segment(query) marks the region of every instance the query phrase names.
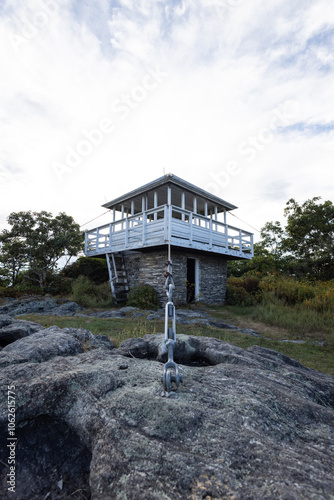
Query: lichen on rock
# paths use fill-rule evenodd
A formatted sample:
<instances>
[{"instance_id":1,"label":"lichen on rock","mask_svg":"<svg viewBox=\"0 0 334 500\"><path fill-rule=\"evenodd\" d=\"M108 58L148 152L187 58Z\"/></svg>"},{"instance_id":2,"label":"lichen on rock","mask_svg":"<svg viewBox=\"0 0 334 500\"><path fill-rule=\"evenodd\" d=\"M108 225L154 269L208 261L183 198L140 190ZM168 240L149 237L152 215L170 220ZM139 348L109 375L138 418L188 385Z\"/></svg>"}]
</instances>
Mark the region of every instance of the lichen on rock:
<instances>
[{"instance_id":1,"label":"lichen on rock","mask_svg":"<svg viewBox=\"0 0 334 500\"><path fill-rule=\"evenodd\" d=\"M89 332L53 328L36 332L9 345L0 353L2 362L0 373L2 386L15 385L16 418L17 432L20 437L16 448L17 466L17 496L20 500L68 498L103 500L211 499L309 499L326 500L334 498L333 464L334 408L334 377L303 367L296 361L275 351L255 346L245 350L212 338L181 335L177 337L175 357L184 375L184 383L172 397L162 397L161 374L166 354L162 335L147 335L142 339L130 339L122 343L119 349L98 347L84 352L83 345L90 337ZM6 445L4 441L2 448L0 495L5 499L14 497L9 495L6 483ZM5 389L0 395L1 415L0 426L3 437L7 432L7 393Z\"/></svg>"}]
</instances>

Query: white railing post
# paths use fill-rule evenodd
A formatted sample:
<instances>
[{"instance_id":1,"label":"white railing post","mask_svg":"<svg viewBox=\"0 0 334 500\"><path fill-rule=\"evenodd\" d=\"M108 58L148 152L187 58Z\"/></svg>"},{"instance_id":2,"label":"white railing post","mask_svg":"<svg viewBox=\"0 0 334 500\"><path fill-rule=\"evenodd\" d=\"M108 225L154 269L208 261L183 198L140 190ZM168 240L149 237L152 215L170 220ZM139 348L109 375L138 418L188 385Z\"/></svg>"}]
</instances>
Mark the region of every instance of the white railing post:
<instances>
[{"instance_id":1,"label":"white railing post","mask_svg":"<svg viewBox=\"0 0 334 500\"><path fill-rule=\"evenodd\" d=\"M98 251L99 243L99 228L97 228L96 235L96 251Z\"/></svg>"},{"instance_id":2,"label":"white railing post","mask_svg":"<svg viewBox=\"0 0 334 500\"><path fill-rule=\"evenodd\" d=\"M85 234L85 251L84 249L85 255L87 254L88 244L88 233L86 229Z\"/></svg>"},{"instance_id":3,"label":"white railing post","mask_svg":"<svg viewBox=\"0 0 334 500\"><path fill-rule=\"evenodd\" d=\"M208 217L208 204L209 203L205 202L204 209L204 217L207 219ZM208 227L207 222L207 220L205 220L204 225L204 226L207 230Z\"/></svg>"},{"instance_id":4,"label":"white railing post","mask_svg":"<svg viewBox=\"0 0 334 500\"><path fill-rule=\"evenodd\" d=\"M110 251L112 247L112 227L113 227L112 223L110 223L109 228L109 247Z\"/></svg>"},{"instance_id":5,"label":"white railing post","mask_svg":"<svg viewBox=\"0 0 334 500\"><path fill-rule=\"evenodd\" d=\"M211 251L212 247L212 241L213 237L212 230L213 230L212 219L210 219L209 224L209 248Z\"/></svg>"},{"instance_id":6,"label":"white railing post","mask_svg":"<svg viewBox=\"0 0 334 500\"><path fill-rule=\"evenodd\" d=\"M168 212L167 205L165 205L164 208L164 236L165 242L168 242Z\"/></svg>"},{"instance_id":7,"label":"white railing post","mask_svg":"<svg viewBox=\"0 0 334 500\"><path fill-rule=\"evenodd\" d=\"M129 220L130 219L126 218L125 227L125 248L128 248L129 244Z\"/></svg>"},{"instance_id":8,"label":"white railing post","mask_svg":"<svg viewBox=\"0 0 334 500\"><path fill-rule=\"evenodd\" d=\"M250 235L251 249L251 255L254 256L254 247L253 234Z\"/></svg>"},{"instance_id":9,"label":"white railing post","mask_svg":"<svg viewBox=\"0 0 334 500\"><path fill-rule=\"evenodd\" d=\"M121 230L125 229L124 228L124 205L121 205L121 221L122 219L121 226Z\"/></svg>"},{"instance_id":10,"label":"white railing post","mask_svg":"<svg viewBox=\"0 0 334 500\"><path fill-rule=\"evenodd\" d=\"M158 206L158 194L156 190L154 193L154 208L156 209ZM154 214L154 221L157 221L157 212L155 209Z\"/></svg>"},{"instance_id":11,"label":"white railing post","mask_svg":"<svg viewBox=\"0 0 334 500\"><path fill-rule=\"evenodd\" d=\"M145 210L143 213L143 221L142 238L142 243L144 246L146 242L146 238L147 220L147 215Z\"/></svg>"},{"instance_id":12,"label":"white railing post","mask_svg":"<svg viewBox=\"0 0 334 500\"><path fill-rule=\"evenodd\" d=\"M242 247L242 231L243 230L239 229L239 251L241 255L243 250Z\"/></svg>"},{"instance_id":13,"label":"white railing post","mask_svg":"<svg viewBox=\"0 0 334 500\"><path fill-rule=\"evenodd\" d=\"M189 215L189 245L192 246L193 240L193 215L192 211Z\"/></svg>"},{"instance_id":14,"label":"white railing post","mask_svg":"<svg viewBox=\"0 0 334 500\"><path fill-rule=\"evenodd\" d=\"M225 226L225 247L227 251L228 249L228 237L229 239L228 232L228 226L225 222L224 228Z\"/></svg>"}]
</instances>

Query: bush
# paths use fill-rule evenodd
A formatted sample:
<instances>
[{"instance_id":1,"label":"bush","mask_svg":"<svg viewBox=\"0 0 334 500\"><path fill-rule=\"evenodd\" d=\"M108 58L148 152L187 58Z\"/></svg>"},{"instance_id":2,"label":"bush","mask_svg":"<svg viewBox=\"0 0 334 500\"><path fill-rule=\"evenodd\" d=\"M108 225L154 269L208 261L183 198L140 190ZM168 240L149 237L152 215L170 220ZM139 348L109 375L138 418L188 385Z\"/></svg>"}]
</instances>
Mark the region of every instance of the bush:
<instances>
[{"instance_id":1,"label":"bush","mask_svg":"<svg viewBox=\"0 0 334 500\"><path fill-rule=\"evenodd\" d=\"M260 289L259 286L260 282L260 278L254 275L246 275L242 278L244 279L244 283L243 285L248 294L257 295Z\"/></svg>"},{"instance_id":2,"label":"bush","mask_svg":"<svg viewBox=\"0 0 334 500\"><path fill-rule=\"evenodd\" d=\"M0 297L20 298L23 295L35 295L44 296L45 294L44 290L42 290L39 286L35 286L30 284L26 284L24 285L18 285L6 287L0 287Z\"/></svg>"},{"instance_id":3,"label":"bush","mask_svg":"<svg viewBox=\"0 0 334 500\"><path fill-rule=\"evenodd\" d=\"M76 302L83 307L89 308L104 307L111 307L115 304L114 298L111 293L110 287L108 282L98 285L92 282L88 277L84 276L79 276L72 284L72 289L71 300Z\"/></svg>"},{"instance_id":4,"label":"bush","mask_svg":"<svg viewBox=\"0 0 334 500\"><path fill-rule=\"evenodd\" d=\"M248 294L246 290L243 287L231 285L227 285L226 300L226 304L228 305L232 305L249 306L254 305L255 301L255 299L252 295Z\"/></svg>"},{"instance_id":5,"label":"bush","mask_svg":"<svg viewBox=\"0 0 334 500\"><path fill-rule=\"evenodd\" d=\"M54 273L48 272L45 278L45 285L42 289L36 280L36 276L32 270L28 270L21 273L18 277L17 282L12 288L12 289L25 294L37 294L42 295L46 293L48 294L65 296L71 294L71 287L72 279L64 277L61 273Z\"/></svg>"},{"instance_id":6,"label":"bush","mask_svg":"<svg viewBox=\"0 0 334 500\"><path fill-rule=\"evenodd\" d=\"M292 305L299 304L315 297L315 289L312 283L303 281L299 281L293 278L286 276L281 276L271 275L262 279L259 285L264 297L270 301L270 295L278 299L287 305Z\"/></svg>"},{"instance_id":7,"label":"bush","mask_svg":"<svg viewBox=\"0 0 334 500\"><path fill-rule=\"evenodd\" d=\"M129 291L128 296L127 305L144 309L157 309L160 307L160 303L158 295L155 289L151 285L145 284L140 284L135 286Z\"/></svg>"},{"instance_id":8,"label":"bush","mask_svg":"<svg viewBox=\"0 0 334 500\"><path fill-rule=\"evenodd\" d=\"M234 305L249 306L254 305L257 299L256 295L259 289L259 279L255 276L251 276L245 275L242 277L230 277L227 282L226 305Z\"/></svg>"},{"instance_id":9,"label":"bush","mask_svg":"<svg viewBox=\"0 0 334 500\"><path fill-rule=\"evenodd\" d=\"M13 287L11 286L9 287L0 287L0 298L8 297L13 298L19 298L20 295L22 295L21 292L20 292Z\"/></svg>"},{"instance_id":10,"label":"bush","mask_svg":"<svg viewBox=\"0 0 334 500\"><path fill-rule=\"evenodd\" d=\"M73 280L70 278L66 278L60 274L58 275L54 275L49 285L45 288L45 292L53 295L66 296L70 294L72 290L72 284Z\"/></svg>"},{"instance_id":11,"label":"bush","mask_svg":"<svg viewBox=\"0 0 334 500\"><path fill-rule=\"evenodd\" d=\"M309 310L313 310L319 313L325 313L329 311L334 312L334 280L327 282L317 282L314 284L315 294L313 298L305 300L302 305Z\"/></svg>"},{"instance_id":12,"label":"bush","mask_svg":"<svg viewBox=\"0 0 334 500\"><path fill-rule=\"evenodd\" d=\"M96 284L102 284L109 280L109 277L106 259L103 258L79 257L76 261L68 266L63 270L61 274L65 277L75 279L81 276L87 276L90 280Z\"/></svg>"}]
</instances>

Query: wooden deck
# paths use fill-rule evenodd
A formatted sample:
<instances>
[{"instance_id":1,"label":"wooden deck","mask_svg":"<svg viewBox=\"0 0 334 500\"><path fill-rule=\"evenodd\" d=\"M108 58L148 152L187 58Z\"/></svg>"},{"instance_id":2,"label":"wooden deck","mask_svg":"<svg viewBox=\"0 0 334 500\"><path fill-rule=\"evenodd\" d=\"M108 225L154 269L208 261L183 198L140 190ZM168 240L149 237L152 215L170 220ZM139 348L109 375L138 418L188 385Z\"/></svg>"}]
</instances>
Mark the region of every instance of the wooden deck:
<instances>
[{"instance_id":1,"label":"wooden deck","mask_svg":"<svg viewBox=\"0 0 334 500\"><path fill-rule=\"evenodd\" d=\"M191 249L202 250L238 258L252 259L253 255L253 234L243 230L174 206L163 205L161 206L85 232L85 256L94 256L129 250L138 250L142 248L165 245L170 237L172 245Z\"/></svg>"}]
</instances>

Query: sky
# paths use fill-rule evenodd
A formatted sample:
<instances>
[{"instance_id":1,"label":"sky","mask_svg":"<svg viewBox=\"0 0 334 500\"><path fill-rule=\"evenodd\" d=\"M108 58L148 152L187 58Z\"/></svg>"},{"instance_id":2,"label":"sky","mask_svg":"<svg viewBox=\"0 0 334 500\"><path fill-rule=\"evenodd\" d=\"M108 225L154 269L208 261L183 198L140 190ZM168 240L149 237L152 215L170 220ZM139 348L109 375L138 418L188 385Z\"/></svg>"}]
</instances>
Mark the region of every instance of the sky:
<instances>
[{"instance_id":1,"label":"sky","mask_svg":"<svg viewBox=\"0 0 334 500\"><path fill-rule=\"evenodd\" d=\"M333 201L334 105L334 9L331 0L124 0L0 0L0 230L8 227L6 220L10 212L46 210L54 214L65 212L85 229L110 222L110 216L101 205L168 173L172 173L238 206L228 218L228 223L253 232L257 242L260 230L267 221L281 220L284 224L283 210L290 197L301 203L315 196Z\"/></svg>"}]
</instances>

